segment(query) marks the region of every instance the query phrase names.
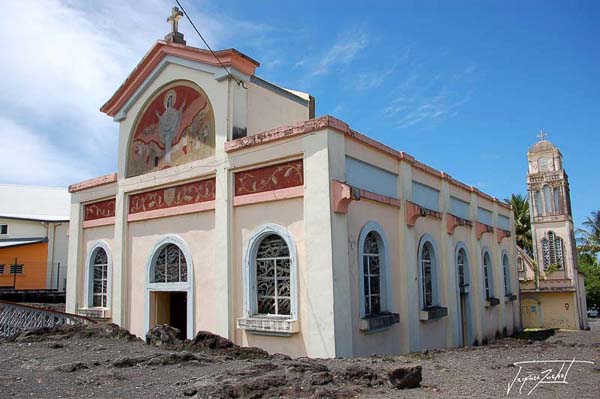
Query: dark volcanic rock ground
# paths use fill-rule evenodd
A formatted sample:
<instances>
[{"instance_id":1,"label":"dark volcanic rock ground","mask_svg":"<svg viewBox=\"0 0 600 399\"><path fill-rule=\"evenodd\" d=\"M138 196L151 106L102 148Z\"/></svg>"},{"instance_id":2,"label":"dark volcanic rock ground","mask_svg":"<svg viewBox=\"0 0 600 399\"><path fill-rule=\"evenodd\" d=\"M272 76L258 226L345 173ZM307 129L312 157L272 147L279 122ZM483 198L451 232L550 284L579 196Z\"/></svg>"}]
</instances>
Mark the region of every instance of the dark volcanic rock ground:
<instances>
[{"instance_id":1,"label":"dark volcanic rock ground","mask_svg":"<svg viewBox=\"0 0 600 399\"><path fill-rule=\"evenodd\" d=\"M163 345L159 347L146 344L120 329L103 325L85 329L69 328L25 334L10 342L0 342L0 398L167 398L188 397L213 398L308 397L333 398L355 397L446 398L487 398L506 397L507 387L519 370L512 364L518 361L571 359L593 361L594 365L575 363L569 371L566 384L542 384L528 397L561 398L597 398L600 385L600 321L591 322L592 331L560 332L542 343L507 338L489 346L398 356L322 360L314 359L292 359L283 355L268 355L259 350L239 348L209 336L175 346ZM404 390L394 389L388 374L399 367L422 366L422 382L419 388ZM519 396L517 382L508 397L525 397L532 385L528 383ZM403 376L402 372L391 376Z\"/></svg>"}]
</instances>

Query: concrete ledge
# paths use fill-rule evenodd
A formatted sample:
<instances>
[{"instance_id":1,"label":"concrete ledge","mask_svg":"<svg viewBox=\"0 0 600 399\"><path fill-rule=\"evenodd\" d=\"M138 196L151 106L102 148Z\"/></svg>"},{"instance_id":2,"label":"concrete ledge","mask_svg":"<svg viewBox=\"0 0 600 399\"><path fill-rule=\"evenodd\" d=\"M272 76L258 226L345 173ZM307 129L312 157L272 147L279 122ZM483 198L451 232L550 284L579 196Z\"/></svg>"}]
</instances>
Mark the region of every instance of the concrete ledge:
<instances>
[{"instance_id":1,"label":"concrete ledge","mask_svg":"<svg viewBox=\"0 0 600 399\"><path fill-rule=\"evenodd\" d=\"M493 307L499 305L500 301L499 299L494 297L490 297L485 300L485 306L486 308Z\"/></svg>"},{"instance_id":2,"label":"concrete ledge","mask_svg":"<svg viewBox=\"0 0 600 399\"><path fill-rule=\"evenodd\" d=\"M420 320L423 321L434 320L439 319L448 315L448 308L439 306L433 306L428 308L420 310Z\"/></svg>"},{"instance_id":3,"label":"concrete ledge","mask_svg":"<svg viewBox=\"0 0 600 399\"><path fill-rule=\"evenodd\" d=\"M360 327L359 327L361 331L370 333L384 330L399 322L400 321L398 313L391 313L387 312L363 318L360 321Z\"/></svg>"},{"instance_id":4,"label":"concrete ledge","mask_svg":"<svg viewBox=\"0 0 600 399\"><path fill-rule=\"evenodd\" d=\"M248 331L247 332L264 335L283 335L287 336L299 332L298 320L269 316L252 316L254 317L237 318L237 328Z\"/></svg>"}]
</instances>

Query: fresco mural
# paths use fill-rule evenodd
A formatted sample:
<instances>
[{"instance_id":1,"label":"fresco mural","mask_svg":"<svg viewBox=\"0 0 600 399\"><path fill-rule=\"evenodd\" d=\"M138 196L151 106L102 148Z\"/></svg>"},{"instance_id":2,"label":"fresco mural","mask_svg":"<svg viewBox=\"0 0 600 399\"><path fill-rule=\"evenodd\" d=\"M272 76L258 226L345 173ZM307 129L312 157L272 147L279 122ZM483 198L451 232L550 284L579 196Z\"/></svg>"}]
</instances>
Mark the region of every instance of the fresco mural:
<instances>
[{"instance_id":1,"label":"fresco mural","mask_svg":"<svg viewBox=\"0 0 600 399\"><path fill-rule=\"evenodd\" d=\"M142 113L135 128L130 144L128 159L127 177L135 176L204 158L214 154L214 117L212 108L206 96L190 83L186 82L176 82L162 89L149 104Z\"/></svg>"}]
</instances>

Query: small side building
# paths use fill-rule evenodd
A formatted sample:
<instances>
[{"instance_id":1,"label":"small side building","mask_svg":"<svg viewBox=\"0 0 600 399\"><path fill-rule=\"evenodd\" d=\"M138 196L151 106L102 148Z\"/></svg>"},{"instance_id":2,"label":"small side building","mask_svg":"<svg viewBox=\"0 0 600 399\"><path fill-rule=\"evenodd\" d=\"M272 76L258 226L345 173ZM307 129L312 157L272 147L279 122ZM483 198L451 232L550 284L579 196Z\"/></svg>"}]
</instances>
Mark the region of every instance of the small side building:
<instances>
[{"instance_id":1,"label":"small side building","mask_svg":"<svg viewBox=\"0 0 600 399\"><path fill-rule=\"evenodd\" d=\"M70 193L64 188L56 188L16 185L0 185L0 289L29 290L55 289L65 290L67 271L69 216Z\"/></svg>"}]
</instances>

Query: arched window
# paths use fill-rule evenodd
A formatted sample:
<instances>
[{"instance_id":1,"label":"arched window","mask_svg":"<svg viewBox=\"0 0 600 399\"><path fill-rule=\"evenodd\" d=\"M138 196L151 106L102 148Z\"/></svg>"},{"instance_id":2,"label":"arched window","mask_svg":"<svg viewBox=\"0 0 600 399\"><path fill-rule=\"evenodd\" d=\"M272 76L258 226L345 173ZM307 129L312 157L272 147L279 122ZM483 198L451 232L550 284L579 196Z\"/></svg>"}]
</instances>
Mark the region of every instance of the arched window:
<instances>
[{"instance_id":1,"label":"arched window","mask_svg":"<svg viewBox=\"0 0 600 399\"><path fill-rule=\"evenodd\" d=\"M561 201L560 188L556 187L553 189L554 205L554 212L556 213L560 213L562 212Z\"/></svg>"},{"instance_id":2,"label":"arched window","mask_svg":"<svg viewBox=\"0 0 600 399\"><path fill-rule=\"evenodd\" d=\"M185 256L180 248L175 244L170 243L161 248L157 256L156 256L152 275L150 281L152 283L168 283L187 282L187 264Z\"/></svg>"},{"instance_id":3,"label":"arched window","mask_svg":"<svg viewBox=\"0 0 600 399\"><path fill-rule=\"evenodd\" d=\"M258 247L255 262L257 294L257 313L263 315L280 315L291 316L291 261L289 249L284 239L280 236L276 234L270 234L262 239Z\"/></svg>"},{"instance_id":4,"label":"arched window","mask_svg":"<svg viewBox=\"0 0 600 399\"><path fill-rule=\"evenodd\" d=\"M359 279L360 305L360 313L361 317L369 317L388 312L388 290L387 286L388 276L388 265L385 232L382 227L374 221L370 221L363 226L360 233L358 241Z\"/></svg>"},{"instance_id":5,"label":"arched window","mask_svg":"<svg viewBox=\"0 0 600 399\"><path fill-rule=\"evenodd\" d=\"M511 295L510 276L509 259L507 254L504 254L502 258L503 272L504 282L505 292L505 296L507 296Z\"/></svg>"},{"instance_id":6,"label":"arched window","mask_svg":"<svg viewBox=\"0 0 600 399\"><path fill-rule=\"evenodd\" d=\"M552 211L552 197L550 191L550 189L548 185L544 185L543 190L544 195L545 211L546 214L550 214Z\"/></svg>"},{"instance_id":7,"label":"arched window","mask_svg":"<svg viewBox=\"0 0 600 399\"><path fill-rule=\"evenodd\" d=\"M457 262L457 269L459 281L459 288L463 289L465 287L469 285L468 281L468 277L466 273L469 273L466 270L468 267L466 252L463 247L458 250L456 264Z\"/></svg>"},{"instance_id":8,"label":"arched window","mask_svg":"<svg viewBox=\"0 0 600 399\"><path fill-rule=\"evenodd\" d=\"M419 254L418 258L419 262L420 288L421 290L420 301L422 309L427 309L431 307L439 305L438 284L437 274L438 270L437 258L432 239L425 235L421 240L419 248Z\"/></svg>"},{"instance_id":9,"label":"arched window","mask_svg":"<svg viewBox=\"0 0 600 399\"><path fill-rule=\"evenodd\" d=\"M537 190L534 193L534 199L535 205L534 203L535 209L535 216L539 216L543 215L543 207L542 203L541 192Z\"/></svg>"},{"instance_id":10,"label":"arched window","mask_svg":"<svg viewBox=\"0 0 600 399\"><path fill-rule=\"evenodd\" d=\"M542 250L544 269L548 269L550 266L554 266L560 269L564 268L564 257L563 253L564 249L563 240L559 237L557 237L553 231L548 231L547 236L542 239Z\"/></svg>"},{"instance_id":11,"label":"arched window","mask_svg":"<svg viewBox=\"0 0 600 399\"><path fill-rule=\"evenodd\" d=\"M381 277L381 255L378 243L377 233L373 231L368 233L363 245L363 267L364 295L365 315L381 313L381 289L380 285Z\"/></svg>"},{"instance_id":12,"label":"arched window","mask_svg":"<svg viewBox=\"0 0 600 399\"><path fill-rule=\"evenodd\" d=\"M106 251L102 248L97 248L93 256L92 274L93 278L92 285L92 307L108 307L108 257Z\"/></svg>"},{"instance_id":13,"label":"arched window","mask_svg":"<svg viewBox=\"0 0 600 399\"><path fill-rule=\"evenodd\" d=\"M483 274L484 282L485 298L488 299L494 297L493 282L493 272L492 267L491 258L488 252L484 250L483 255Z\"/></svg>"}]
</instances>

